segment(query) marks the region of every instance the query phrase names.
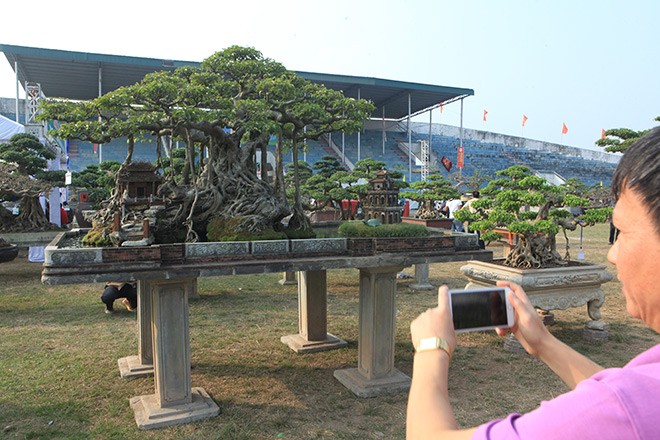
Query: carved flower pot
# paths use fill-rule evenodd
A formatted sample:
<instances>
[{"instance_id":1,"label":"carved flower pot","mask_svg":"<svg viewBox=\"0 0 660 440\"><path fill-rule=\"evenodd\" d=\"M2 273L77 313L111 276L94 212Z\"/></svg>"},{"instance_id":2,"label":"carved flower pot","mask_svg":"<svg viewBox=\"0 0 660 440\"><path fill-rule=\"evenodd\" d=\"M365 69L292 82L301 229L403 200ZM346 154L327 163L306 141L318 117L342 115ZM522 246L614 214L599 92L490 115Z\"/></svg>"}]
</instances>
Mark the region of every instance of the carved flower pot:
<instances>
[{"instance_id":1,"label":"carved flower pot","mask_svg":"<svg viewBox=\"0 0 660 440\"><path fill-rule=\"evenodd\" d=\"M587 306L587 311L591 320L587 323L584 335L586 339L597 340L607 340L607 325L600 320L600 308L604 303L605 295L601 287L603 283L612 280L612 276L603 265L590 264L571 262L568 266L551 268L535 269L519 269L507 267L501 264L504 260L494 260L493 262L470 261L460 269L468 279L467 287L489 287L495 285L498 280L505 280L515 282L523 287L533 305L542 311L563 310L574 307Z\"/></svg>"},{"instance_id":2,"label":"carved flower pot","mask_svg":"<svg viewBox=\"0 0 660 440\"><path fill-rule=\"evenodd\" d=\"M406 223L415 224L419 224L423 225L427 227L436 228L451 229L452 220L448 218L432 219L422 219L414 217L402 217L402 222Z\"/></svg>"}]
</instances>

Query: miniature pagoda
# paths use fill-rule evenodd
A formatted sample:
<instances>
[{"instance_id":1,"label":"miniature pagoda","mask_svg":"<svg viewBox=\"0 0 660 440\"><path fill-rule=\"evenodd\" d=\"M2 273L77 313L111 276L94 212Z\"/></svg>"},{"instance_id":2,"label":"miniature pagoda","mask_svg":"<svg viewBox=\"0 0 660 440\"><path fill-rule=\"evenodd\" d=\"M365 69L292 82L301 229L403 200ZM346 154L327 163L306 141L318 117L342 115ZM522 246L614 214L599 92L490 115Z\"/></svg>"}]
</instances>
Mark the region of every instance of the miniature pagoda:
<instances>
[{"instance_id":1,"label":"miniature pagoda","mask_svg":"<svg viewBox=\"0 0 660 440\"><path fill-rule=\"evenodd\" d=\"M381 170L376 173L376 177L369 181L370 190L367 190L363 208L363 215L365 220L373 219L377 219L383 224L401 223L402 208L399 204L399 191L389 173L385 170Z\"/></svg>"}]
</instances>

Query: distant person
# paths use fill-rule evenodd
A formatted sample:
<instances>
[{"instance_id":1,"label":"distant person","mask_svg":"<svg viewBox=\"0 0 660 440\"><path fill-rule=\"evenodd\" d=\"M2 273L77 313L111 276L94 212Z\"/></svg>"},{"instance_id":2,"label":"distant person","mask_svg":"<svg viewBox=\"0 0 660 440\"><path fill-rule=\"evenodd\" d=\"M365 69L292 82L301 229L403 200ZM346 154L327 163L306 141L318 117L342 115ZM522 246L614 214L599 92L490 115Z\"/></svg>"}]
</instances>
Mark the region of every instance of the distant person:
<instances>
[{"instance_id":1,"label":"distant person","mask_svg":"<svg viewBox=\"0 0 660 440\"><path fill-rule=\"evenodd\" d=\"M446 285L439 288L438 306L423 313L412 322L410 330L413 344L417 349L423 340L426 348L415 354L407 412L407 439L541 439L546 440L599 439L660 439L660 343L651 347L620 368L603 368L558 339L548 331L522 288L517 284L500 281L498 285L512 288L509 297L515 312L515 325L510 330L528 353L542 361L564 381L571 391L541 403L537 408L524 414L514 413L470 429L459 429L452 408L448 388L450 359L456 343ZM621 233L608 252L607 259L616 267L628 313L641 321L656 333L660 333L660 274L658 264L660 257L660 127L656 127L632 144L622 157L613 176L612 187L616 203L612 220ZM474 384L471 393L478 396L480 384ZM493 383L492 387L502 388L502 384ZM613 345L609 349L618 350L619 346Z\"/></svg>"},{"instance_id":2,"label":"distant person","mask_svg":"<svg viewBox=\"0 0 660 440\"><path fill-rule=\"evenodd\" d=\"M68 204L65 202L60 204L60 225L63 226L68 224L69 222L69 216L67 211L64 207Z\"/></svg>"},{"instance_id":3,"label":"distant person","mask_svg":"<svg viewBox=\"0 0 660 440\"><path fill-rule=\"evenodd\" d=\"M115 301L120 298L123 298L122 303L128 311L133 311L137 309L137 289L135 283L113 282L107 282L101 299L105 306L105 313L110 314L114 313L114 309L113 305Z\"/></svg>"},{"instance_id":4,"label":"distant person","mask_svg":"<svg viewBox=\"0 0 660 440\"><path fill-rule=\"evenodd\" d=\"M473 191L472 196L463 206L461 209L465 209L472 213L476 213L476 209L472 206L475 201L479 200L480 196L479 191ZM485 243L480 237L480 231L477 229L476 233L478 237L479 246L481 249L485 249ZM466 222L465 229L467 233L471 230L469 228L470 222Z\"/></svg>"},{"instance_id":5,"label":"distant person","mask_svg":"<svg viewBox=\"0 0 660 440\"><path fill-rule=\"evenodd\" d=\"M452 220L451 231L463 232L463 227L462 223L454 218L454 213L462 208L463 202L459 199L452 199L447 202L448 217Z\"/></svg>"}]
</instances>

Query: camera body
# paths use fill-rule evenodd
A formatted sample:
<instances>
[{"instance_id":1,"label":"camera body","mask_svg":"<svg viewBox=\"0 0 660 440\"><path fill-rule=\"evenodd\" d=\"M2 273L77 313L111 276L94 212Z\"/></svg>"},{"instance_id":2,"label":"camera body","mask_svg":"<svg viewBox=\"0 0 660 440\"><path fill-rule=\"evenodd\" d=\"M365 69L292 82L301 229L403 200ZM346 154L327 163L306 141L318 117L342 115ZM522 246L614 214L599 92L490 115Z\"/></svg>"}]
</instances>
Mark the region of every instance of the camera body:
<instances>
[{"instance_id":1,"label":"camera body","mask_svg":"<svg viewBox=\"0 0 660 440\"><path fill-rule=\"evenodd\" d=\"M508 299L509 287L491 287L489 288L465 289L466 290L456 289L449 290L449 297L453 323L456 332L480 331L512 327L515 322L514 310Z\"/></svg>"}]
</instances>

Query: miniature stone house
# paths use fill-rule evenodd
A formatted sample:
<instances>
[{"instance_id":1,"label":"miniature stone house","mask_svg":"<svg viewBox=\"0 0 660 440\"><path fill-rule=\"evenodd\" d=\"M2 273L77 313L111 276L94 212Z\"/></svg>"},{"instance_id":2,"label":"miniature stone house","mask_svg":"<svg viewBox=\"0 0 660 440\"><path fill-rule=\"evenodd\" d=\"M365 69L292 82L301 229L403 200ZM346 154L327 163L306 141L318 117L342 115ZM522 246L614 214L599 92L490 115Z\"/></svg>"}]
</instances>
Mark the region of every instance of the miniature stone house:
<instances>
[{"instance_id":1,"label":"miniature stone house","mask_svg":"<svg viewBox=\"0 0 660 440\"><path fill-rule=\"evenodd\" d=\"M157 167L151 163L145 162L134 162L127 165L123 170L118 177L118 181L120 192L126 201L136 201L148 199L156 194L156 192L163 178L156 173Z\"/></svg>"},{"instance_id":2,"label":"miniature stone house","mask_svg":"<svg viewBox=\"0 0 660 440\"><path fill-rule=\"evenodd\" d=\"M364 200L363 213L365 220L376 219L383 224L401 223L402 208L399 204L399 190L395 186L390 174L386 170L377 171L377 176L373 179L369 181L369 189Z\"/></svg>"}]
</instances>

